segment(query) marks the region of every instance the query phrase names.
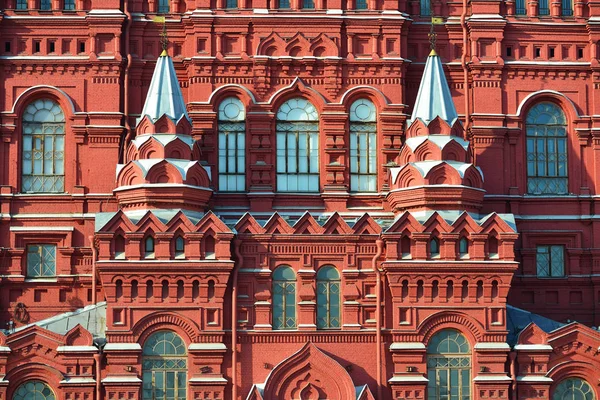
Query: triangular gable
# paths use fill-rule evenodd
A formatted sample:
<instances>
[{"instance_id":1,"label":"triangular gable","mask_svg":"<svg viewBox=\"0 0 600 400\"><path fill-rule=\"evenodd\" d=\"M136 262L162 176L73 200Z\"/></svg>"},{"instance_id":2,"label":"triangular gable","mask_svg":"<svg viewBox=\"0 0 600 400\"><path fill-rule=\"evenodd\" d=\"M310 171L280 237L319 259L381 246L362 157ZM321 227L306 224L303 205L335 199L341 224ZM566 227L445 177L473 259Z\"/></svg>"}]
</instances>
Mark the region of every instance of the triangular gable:
<instances>
[{"instance_id":1,"label":"triangular gable","mask_svg":"<svg viewBox=\"0 0 600 400\"><path fill-rule=\"evenodd\" d=\"M167 230L167 226L153 213L151 211L147 211L143 216L138 222L136 232L146 232L151 229L154 232L164 232Z\"/></svg>"},{"instance_id":2,"label":"triangular gable","mask_svg":"<svg viewBox=\"0 0 600 400\"><path fill-rule=\"evenodd\" d=\"M452 224L454 234L455 233L459 233L465 230L470 233L480 233L482 228L473 218L471 215L464 211Z\"/></svg>"},{"instance_id":3,"label":"triangular gable","mask_svg":"<svg viewBox=\"0 0 600 400\"><path fill-rule=\"evenodd\" d=\"M230 229L226 226L224 222L219 219L212 211L207 212L197 224L195 230L198 232L206 232L210 230L214 231L216 233L232 233Z\"/></svg>"},{"instance_id":4,"label":"triangular gable","mask_svg":"<svg viewBox=\"0 0 600 400\"><path fill-rule=\"evenodd\" d=\"M597 350L600 346L600 332L597 331L583 324L575 322L559 328L549 333L547 337L547 340L554 348L575 342L582 343Z\"/></svg>"},{"instance_id":5,"label":"triangular gable","mask_svg":"<svg viewBox=\"0 0 600 400\"><path fill-rule=\"evenodd\" d=\"M495 212L489 215L481 225L483 233L488 233L494 230L499 233L516 233L514 229Z\"/></svg>"},{"instance_id":6,"label":"triangular gable","mask_svg":"<svg viewBox=\"0 0 600 400\"><path fill-rule=\"evenodd\" d=\"M365 213L355 223L352 228L355 234L381 234L382 230L381 226L367 213Z\"/></svg>"},{"instance_id":7,"label":"triangular gable","mask_svg":"<svg viewBox=\"0 0 600 400\"><path fill-rule=\"evenodd\" d=\"M97 231L100 232L112 232L116 231L120 228L122 230L126 232L131 232L136 230L136 226L125 214L122 210L118 210L102 228Z\"/></svg>"},{"instance_id":8,"label":"triangular gable","mask_svg":"<svg viewBox=\"0 0 600 400\"><path fill-rule=\"evenodd\" d=\"M189 232L195 230L195 226L183 212L180 209L167 224L167 232L174 232L180 230Z\"/></svg>"},{"instance_id":9,"label":"triangular gable","mask_svg":"<svg viewBox=\"0 0 600 400\"><path fill-rule=\"evenodd\" d=\"M368 385L364 385L361 387L357 387L356 390L357 395L356 396L356 400L375 400L375 399Z\"/></svg>"},{"instance_id":10,"label":"triangular gable","mask_svg":"<svg viewBox=\"0 0 600 400\"><path fill-rule=\"evenodd\" d=\"M263 396L262 395L262 389L259 388L259 385L254 384L251 389L246 399L247 400L264 400Z\"/></svg>"},{"instance_id":11,"label":"triangular gable","mask_svg":"<svg viewBox=\"0 0 600 400\"><path fill-rule=\"evenodd\" d=\"M241 234L245 233L250 234L264 234L266 231L256 220L250 213L247 212L239 219L234 228L236 232Z\"/></svg>"},{"instance_id":12,"label":"triangular gable","mask_svg":"<svg viewBox=\"0 0 600 400\"><path fill-rule=\"evenodd\" d=\"M396 220L384 233L403 233L407 231L411 233L415 232L419 233L424 231L424 227L418 222L410 212L405 211L404 213L399 216Z\"/></svg>"},{"instance_id":13,"label":"triangular gable","mask_svg":"<svg viewBox=\"0 0 600 400\"><path fill-rule=\"evenodd\" d=\"M309 212L305 212L299 220L294 224L293 228L294 230L294 234L320 234L324 233L323 227L319 225Z\"/></svg>"},{"instance_id":14,"label":"triangular gable","mask_svg":"<svg viewBox=\"0 0 600 400\"><path fill-rule=\"evenodd\" d=\"M265 233L272 234L278 233L279 234L291 234L295 231L288 223L287 221L283 219L279 213L275 212L272 216L267 222L264 227Z\"/></svg>"},{"instance_id":15,"label":"triangular gable","mask_svg":"<svg viewBox=\"0 0 600 400\"><path fill-rule=\"evenodd\" d=\"M453 232L453 228L448 223L438 212L434 212L427 220L423 225L425 232L431 232L435 230L441 233Z\"/></svg>"},{"instance_id":16,"label":"triangular gable","mask_svg":"<svg viewBox=\"0 0 600 400\"><path fill-rule=\"evenodd\" d=\"M523 329L520 333L518 337L518 344L537 345L543 345L547 344L547 333L542 330L542 329L532 322Z\"/></svg>"},{"instance_id":17,"label":"triangular gable","mask_svg":"<svg viewBox=\"0 0 600 400\"><path fill-rule=\"evenodd\" d=\"M337 212L334 212L328 219L323 226L324 234L353 234L354 232L353 230Z\"/></svg>"}]
</instances>

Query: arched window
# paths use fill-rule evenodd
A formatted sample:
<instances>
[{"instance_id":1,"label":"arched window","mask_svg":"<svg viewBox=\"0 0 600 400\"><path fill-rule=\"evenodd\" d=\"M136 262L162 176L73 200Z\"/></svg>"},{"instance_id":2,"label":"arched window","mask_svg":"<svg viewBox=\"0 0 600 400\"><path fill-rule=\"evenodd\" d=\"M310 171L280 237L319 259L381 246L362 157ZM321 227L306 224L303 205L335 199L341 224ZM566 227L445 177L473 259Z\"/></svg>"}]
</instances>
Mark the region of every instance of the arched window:
<instances>
[{"instance_id":1,"label":"arched window","mask_svg":"<svg viewBox=\"0 0 600 400\"><path fill-rule=\"evenodd\" d=\"M243 103L237 98L232 97L224 99L219 105L218 116L218 143L219 165L219 191L245 191L245 133L246 129L245 122L246 115Z\"/></svg>"},{"instance_id":2,"label":"arched window","mask_svg":"<svg viewBox=\"0 0 600 400\"><path fill-rule=\"evenodd\" d=\"M289 266L283 266L276 268L272 275L273 283L273 329L277 330L290 329L294 329L297 327L296 312L296 277L294 271Z\"/></svg>"},{"instance_id":3,"label":"arched window","mask_svg":"<svg viewBox=\"0 0 600 400\"><path fill-rule=\"evenodd\" d=\"M567 143L566 120L564 113L558 106L550 102L541 102L531 108L526 117L527 163L527 193L532 194L568 194L567 169Z\"/></svg>"},{"instance_id":4,"label":"arched window","mask_svg":"<svg viewBox=\"0 0 600 400\"><path fill-rule=\"evenodd\" d=\"M596 398L594 391L590 384L585 380L578 378L567 378L559 383L553 393L552 400L595 400Z\"/></svg>"},{"instance_id":5,"label":"arched window","mask_svg":"<svg viewBox=\"0 0 600 400\"><path fill-rule=\"evenodd\" d=\"M468 256L469 250L469 245L468 240L466 237L462 237L459 241L459 255L460 257L464 257Z\"/></svg>"},{"instance_id":6,"label":"arched window","mask_svg":"<svg viewBox=\"0 0 600 400\"><path fill-rule=\"evenodd\" d=\"M340 328L340 276L336 268L329 266L319 268L317 275L317 329L333 329Z\"/></svg>"},{"instance_id":7,"label":"arched window","mask_svg":"<svg viewBox=\"0 0 600 400\"><path fill-rule=\"evenodd\" d=\"M143 400L159 400L186 399L186 393L187 357L185 344L181 338L173 332L169 331L160 331L151 335L146 341L143 347L142 363L143 387Z\"/></svg>"},{"instance_id":8,"label":"arched window","mask_svg":"<svg viewBox=\"0 0 600 400\"><path fill-rule=\"evenodd\" d=\"M428 391L427 400L441 400L452 399L471 400L471 360L469 343L463 335L455 330L447 329L436 333L431 339L427 348Z\"/></svg>"},{"instance_id":9,"label":"arched window","mask_svg":"<svg viewBox=\"0 0 600 400\"><path fill-rule=\"evenodd\" d=\"M169 13L169 0L159 0L158 3L158 8L157 12L162 14L167 13Z\"/></svg>"},{"instance_id":10,"label":"arched window","mask_svg":"<svg viewBox=\"0 0 600 400\"><path fill-rule=\"evenodd\" d=\"M373 192L377 191L377 171L376 122L376 110L374 104L368 100L363 99L359 99L352 104L350 109L350 186L352 191L369 192Z\"/></svg>"},{"instance_id":11,"label":"arched window","mask_svg":"<svg viewBox=\"0 0 600 400\"><path fill-rule=\"evenodd\" d=\"M144 241L144 252L143 254L144 258L154 258L155 256L155 245L154 238L150 236L148 236Z\"/></svg>"},{"instance_id":12,"label":"arched window","mask_svg":"<svg viewBox=\"0 0 600 400\"><path fill-rule=\"evenodd\" d=\"M15 391L13 396L13 400L55 400L56 396L52 390L48 385L41 381L35 380L30 380L20 385Z\"/></svg>"},{"instance_id":13,"label":"arched window","mask_svg":"<svg viewBox=\"0 0 600 400\"><path fill-rule=\"evenodd\" d=\"M175 240L175 258L185 258L185 242L182 236L177 236Z\"/></svg>"},{"instance_id":14,"label":"arched window","mask_svg":"<svg viewBox=\"0 0 600 400\"><path fill-rule=\"evenodd\" d=\"M440 253L440 247L439 240L435 237L431 239L429 244L430 256L431 258L436 257L438 257Z\"/></svg>"},{"instance_id":15,"label":"arched window","mask_svg":"<svg viewBox=\"0 0 600 400\"><path fill-rule=\"evenodd\" d=\"M38 192L49 193L64 192L64 151L65 119L63 111L57 103L48 99L38 99L27 106L23 115L23 139L22 192Z\"/></svg>"},{"instance_id":16,"label":"arched window","mask_svg":"<svg viewBox=\"0 0 600 400\"><path fill-rule=\"evenodd\" d=\"M295 98L287 101L280 107L277 113L277 145L277 190L283 192L319 192L319 126L317 109L308 101L301 98Z\"/></svg>"}]
</instances>

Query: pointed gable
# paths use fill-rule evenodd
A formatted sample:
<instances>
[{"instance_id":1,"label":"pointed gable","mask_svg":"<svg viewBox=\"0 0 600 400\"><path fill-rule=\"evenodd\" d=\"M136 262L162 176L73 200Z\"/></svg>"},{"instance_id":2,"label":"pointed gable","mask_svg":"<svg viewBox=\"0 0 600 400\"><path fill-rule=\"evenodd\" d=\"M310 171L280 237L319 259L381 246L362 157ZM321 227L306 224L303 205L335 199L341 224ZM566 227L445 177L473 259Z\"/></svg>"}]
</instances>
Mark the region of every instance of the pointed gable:
<instances>
[{"instance_id":1,"label":"pointed gable","mask_svg":"<svg viewBox=\"0 0 600 400\"><path fill-rule=\"evenodd\" d=\"M264 227L265 233L274 234L293 234L294 230L288 223L287 221L283 219L279 213L275 212L272 216L267 222Z\"/></svg>"},{"instance_id":2,"label":"pointed gable","mask_svg":"<svg viewBox=\"0 0 600 400\"><path fill-rule=\"evenodd\" d=\"M337 212L333 212L335 213L331 215L323 226L323 233L328 234L352 234L354 233L352 229Z\"/></svg>"},{"instance_id":3,"label":"pointed gable","mask_svg":"<svg viewBox=\"0 0 600 400\"><path fill-rule=\"evenodd\" d=\"M386 233L402 233L406 231L411 233L416 232L423 232L424 228L414 217L410 212L404 212L386 231Z\"/></svg>"},{"instance_id":4,"label":"pointed gable","mask_svg":"<svg viewBox=\"0 0 600 400\"><path fill-rule=\"evenodd\" d=\"M247 234L264 234L265 230L256 220L250 213L247 212L239 219L234 228L238 234L242 234L246 233Z\"/></svg>"},{"instance_id":5,"label":"pointed gable","mask_svg":"<svg viewBox=\"0 0 600 400\"><path fill-rule=\"evenodd\" d=\"M207 232L211 230L215 233L232 233L225 223L211 211L208 211L196 225L195 231L200 232Z\"/></svg>"},{"instance_id":6,"label":"pointed gable","mask_svg":"<svg viewBox=\"0 0 600 400\"><path fill-rule=\"evenodd\" d=\"M309 212L305 212L299 220L294 224L293 228L295 234L322 234L324 231L323 227L321 227Z\"/></svg>"},{"instance_id":7,"label":"pointed gable","mask_svg":"<svg viewBox=\"0 0 600 400\"><path fill-rule=\"evenodd\" d=\"M368 213L364 213L355 223L352 228L355 234L381 234L382 229L372 217Z\"/></svg>"}]
</instances>

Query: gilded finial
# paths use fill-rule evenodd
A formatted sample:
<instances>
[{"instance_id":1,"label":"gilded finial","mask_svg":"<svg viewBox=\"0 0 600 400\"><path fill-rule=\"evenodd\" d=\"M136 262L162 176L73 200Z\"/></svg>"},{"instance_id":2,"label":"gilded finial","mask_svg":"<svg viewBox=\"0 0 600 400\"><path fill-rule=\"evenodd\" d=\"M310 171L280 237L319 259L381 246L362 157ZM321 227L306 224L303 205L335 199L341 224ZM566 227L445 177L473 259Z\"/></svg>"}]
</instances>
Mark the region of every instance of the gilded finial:
<instances>
[{"instance_id":1,"label":"gilded finial","mask_svg":"<svg viewBox=\"0 0 600 400\"><path fill-rule=\"evenodd\" d=\"M432 16L431 20L430 31L428 35L431 50L429 56L433 56L437 55L436 48L437 33L435 31L435 25L439 25L443 24L443 19L440 17L436 17Z\"/></svg>"},{"instance_id":2,"label":"gilded finial","mask_svg":"<svg viewBox=\"0 0 600 400\"><path fill-rule=\"evenodd\" d=\"M169 41L168 42L168 37L166 25L166 18L163 16L157 16L152 19L156 23L160 23L161 21L163 25L162 27L162 31L160 35L160 42L162 47L162 51L160 55L160 57L164 57L168 56L168 54L167 50Z\"/></svg>"}]
</instances>

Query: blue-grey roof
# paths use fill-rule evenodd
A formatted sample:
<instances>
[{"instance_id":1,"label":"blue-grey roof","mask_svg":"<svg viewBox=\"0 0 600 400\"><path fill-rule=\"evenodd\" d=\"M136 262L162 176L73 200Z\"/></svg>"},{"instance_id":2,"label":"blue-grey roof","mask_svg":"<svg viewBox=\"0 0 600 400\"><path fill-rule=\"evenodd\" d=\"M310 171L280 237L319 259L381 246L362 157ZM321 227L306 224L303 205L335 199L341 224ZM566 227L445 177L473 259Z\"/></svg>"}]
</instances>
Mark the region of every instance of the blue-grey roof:
<instances>
[{"instance_id":1,"label":"blue-grey roof","mask_svg":"<svg viewBox=\"0 0 600 400\"><path fill-rule=\"evenodd\" d=\"M101 342L105 339L106 317L106 302L101 302L96 304L87 306L77 310L60 314L38 321L34 323L17 328L14 332L18 332L34 325L41 327L57 334L64 335L79 324L85 329L92 334L95 342Z\"/></svg>"},{"instance_id":2,"label":"blue-grey roof","mask_svg":"<svg viewBox=\"0 0 600 400\"><path fill-rule=\"evenodd\" d=\"M408 123L409 127L415 120L419 119L427 125L438 116L445 121L451 126L457 121L458 115L453 102L452 97L444 72L440 57L432 50L427 60L412 115Z\"/></svg>"},{"instance_id":3,"label":"blue-grey roof","mask_svg":"<svg viewBox=\"0 0 600 400\"><path fill-rule=\"evenodd\" d=\"M549 333L565 325L564 323L558 322L540 315L508 305L507 306L507 328L508 332L507 341L509 345L514 346L517 342L520 332L527 327L530 323L534 323L545 332Z\"/></svg>"},{"instance_id":4,"label":"blue-grey roof","mask_svg":"<svg viewBox=\"0 0 600 400\"><path fill-rule=\"evenodd\" d=\"M150 117L154 123L165 114L175 122L179 121L182 117L189 119L183 97L176 74L172 60L168 55L161 55L158 59L156 65L142 112L138 122L146 115Z\"/></svg>"}]
</instances>

